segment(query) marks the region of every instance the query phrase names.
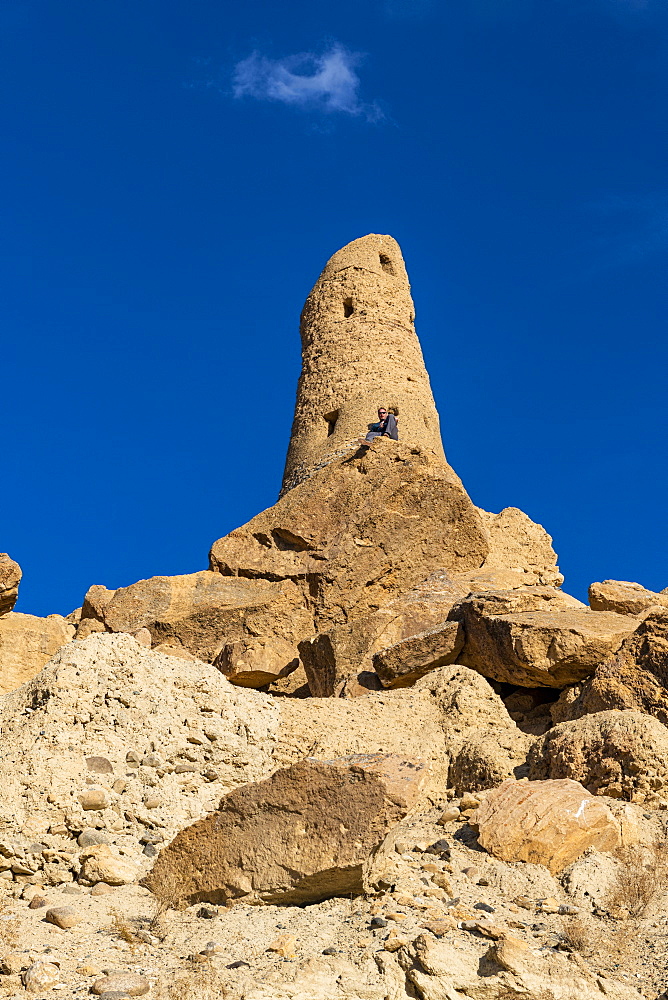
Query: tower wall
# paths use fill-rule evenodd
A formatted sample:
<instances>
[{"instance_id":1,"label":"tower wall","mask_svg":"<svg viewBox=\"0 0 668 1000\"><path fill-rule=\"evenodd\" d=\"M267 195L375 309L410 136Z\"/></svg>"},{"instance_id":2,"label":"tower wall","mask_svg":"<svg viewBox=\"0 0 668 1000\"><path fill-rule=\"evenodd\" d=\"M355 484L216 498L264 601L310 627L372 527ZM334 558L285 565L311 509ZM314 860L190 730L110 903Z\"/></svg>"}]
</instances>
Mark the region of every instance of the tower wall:
<instances>
[{"instance_id":1,"label":"tower wall","mask_svg":"<svg viewBox=\"0 0 668 1000\"><path fill-rule=\"evenodd\" d=\"M366 434L369 424L377 420L376 411L381 404L398 414L400 440L419 445L444 458L438 416L414 323L414 307L400 245L390 236L372 234L351 242L331 257L307 299L301 317L302 363L293 423L283 482L283 493L350 448L358 436Z\"/></svg>"}]
</instances>

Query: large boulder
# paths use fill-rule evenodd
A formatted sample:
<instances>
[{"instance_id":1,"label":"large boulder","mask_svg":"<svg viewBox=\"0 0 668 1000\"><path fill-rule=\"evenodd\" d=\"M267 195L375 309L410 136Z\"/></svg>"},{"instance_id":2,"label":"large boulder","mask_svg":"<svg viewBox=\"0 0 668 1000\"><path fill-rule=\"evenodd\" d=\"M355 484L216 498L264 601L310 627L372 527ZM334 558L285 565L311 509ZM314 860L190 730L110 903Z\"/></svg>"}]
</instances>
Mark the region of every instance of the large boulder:
<instances>
[{"instance_id":1,"label":"large boulder","mask_svg":"<svg viewBox=\"0 0 668 1000\"><path fill-rule=\"evenodd\" d=\"M0 695L12 691L31 679L38 674L50 658L64 645L71 641L75 633L74 626L61 616L54 614L44 618L16 612L10 612L0 617Z\"/></svg>"},{"instance_id":2,"label":"large boulder","mask_svg":"<svg viewBox=\"0 0 668 1000\"><path fill-rule=\"evenodd\" d=\"M651 716L635 711L606 711L557 725L536 741L529 752L529 778L534 779L552 779L569 778L578 781L593 794L600 794L635 802L659 803L658 791L668 786L668 729Z\"/></svg>"},{"instance_id":3,"label":"large boulder","mask_svg":"<svg viewBox=\"0 0 668 1000\"><path fill-rule=\"evenodd\" d=\"M0 615L3 615L11 611L15 604L18 596L18 589L22 575L21 567L6 553L0 553Z\"/></svg>"},{"instance_id":4,"label":"large boulder","mask_svg":"<svg viewBox=\"0 0 668 1000\"><path fill-rule=\"evenodd\" d=\"M489 551L481 567L468 575L471 590L478 591L490 589L506 590L528 585L548 585L558 587L563 583L563 576L559 571L556 554L552 546L552 539L541 525L534 522L523 512L517 508L509 507L496 514L478 509L488 537Z\"/></svg>"},{"instance_id":5,"label":"large boulder","mask_svg":"<svg viewBox=\"0 0 668 1000\"><path fill-rule=\"evenodd\" d=\"M551 587L527 587L520 590L472 595L455 606L450 613L451 619L462 621L465 635L464 647L457 661L495 680L528 687L559 687L581 680L591 674L599 664L618 649L624 639L634 628L634 619L611 612L595 612Z\"/></svg>"},{"instance_id":6,"label":"large boulder","mask_svg":"<svg viewBox=\"0 0 668 1000\"><path fill-rule=\"evenodd\" d=\"M295 655L294 647L281 638L255 638L250 636L225 644L212 662L227 678L233 684L245 687L260 688L287 677L299 667L299 659Z\"/></svg>"},{"instance_id":7,"label":"large boulder","mask_svg":"<svg viewBox=\"0 0 668 1000\"><path fill-rule=\"evenodd\" d=\"M612 611L630 616L640 614L654 606L662 606L668 608L668 589L658 593L652 592L635 582L606 580L599 583L592 583L589 588L589 604L593 610Z\"/></svg>"},{"instance_id":8,"label":"large boulder","mask_svg":"<svg viewBox=\"0 0 668 1000\"><path fill-rule=\"evenodd\" d=\"M216 813L182 831L162 853L144 883L159 896L168 885L173 899L225 903L241 898L248 902L301 905L336 896L361 893L365 885L365 868L390 832L417 802L429 772L424 762L392 755L370 754L324 761L309 758L268 778L225 795Z\"/></svg>"},{"instance_id":9,"label":"large boulder","mask_svg":"<svg viewBox=\"0 0 668 1000\"><path fill-rule=\"evenodd\" d=\"M317 631L325 631L382 606L400 594L411 589L437 569L457 574L472 571L481 565L490 550L487 535L480 516L453 470L441 459L416 447L382 438L366 452L354 452L333 461L285 494L277 504L215 543L210 552L210 567L223 575L295 581L313 608Z\"/></svg>"},{"instance_id":10,"label":"large boulder","mask_svg":"<svg viewBox=\"0 0 668 1000\"><path fill-rule=\"evenodd\" d=\"M312 619L297 588L288 580L283 582L225 577L210 571L170 577L154 577L111 592L101 593L105 588L94 588L94 605L89 591L84 609L90 606L108 631L134 633L144 628L150 632L153 645L180 646L200 659L210 663L225 644L250 637L278 637L288 648L284 666L296 657L296 639L312 630ZM79 628L80 632L88 619L84 618Z\"/></svg>"},{"instance_id":11,"label":"large boulder","mask_svg":"<svg viewBox=\"0 0 668 1000\"><path fill-rule=\"evenodd\" d=\"M454 663L462 649L465 642L461 623L454 621L446 621L433 628L401 640L389 647L373 654L373 667L385 687L389 688L409 686L427 673L441 666Z\"/></svg>"},{"instance_id":12,"label":"large boulder","mask_svg":"<svg viewBox=\"0 0 668 1000\"><path fill-rule=\"evenodd\" d=\"M590 847L609 852L622 845L620 828L612 813L600 799L592 797L577 781L563 779L542 781L506 781L486 794L474 817L479 832L478 839L482 847L501 860L508 862L521 861L544 865L553 874L560 872Z\"/></svg>"},{"instance_id":13,"label":"large boulder","mask_svg":"<svg viewBox=\"0 0 668 1000\"><path fill-rule=\"evenodd\" d=\"M651 715L668 726L668 609L653 608L637 623L633 631L624 641L618 650L599 665L592 676L581 684L566 688L552 708L552 718L555 723L573 720L588 714L614 710L634 709Z\"/></svg>"}]
</instances>

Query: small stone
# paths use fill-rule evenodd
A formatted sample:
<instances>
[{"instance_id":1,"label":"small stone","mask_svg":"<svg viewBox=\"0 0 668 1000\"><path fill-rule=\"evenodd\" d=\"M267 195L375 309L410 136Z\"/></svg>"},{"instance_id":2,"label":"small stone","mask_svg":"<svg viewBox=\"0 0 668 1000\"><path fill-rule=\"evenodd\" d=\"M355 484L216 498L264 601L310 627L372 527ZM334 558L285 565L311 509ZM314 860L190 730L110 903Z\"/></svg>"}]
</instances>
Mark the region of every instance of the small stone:
<instances>
[{"instance_id":1,"label":"small stone","mask_svg":"<svg viewBox=\"0 0 668 1000\"><path fill-rule=\"evenodd\" d=\"M561 915L574 916L580 913L580 909L579 908L570 904L561 904L558 908L557 912Z\"/></svg>"},{"instance_id":2,"label":"small stone","mask_svg":"<svg viewBox=\"0 0 668 1000\"><path fill-rule=\"evenodd\" d=\"M97 882L92 888L90 894L93 897L98 897L113 892L113 887L103 882Z\"/></svg>"},{"instance_id":3,"label":"small stone","mask_svg":"<svg viewBox=\"0 0 668 1000\"><path fill-rule=\"evenodd\" d=\"M431 881L438 887L450 895L452 895L452 885L446 873L442 872L438 872L431 875Z\"/></svg>"},{"instance_id":4,"label":"small stone","mask_svg":"<svg viewBox=\"0 0 668 1000\"><path fill-rule=\"evenodd\" d=\"M560 904L552 896L541 901L538 909L540 913L551 914L560 913Z\"/></svg>"},{"instance_id":5,"label":"small stone","mask_svg":"<svg viewBox=\"0 0 668 1000\"><path fill-rule=\"evenodd\" d=\"M137 940L143 943L151 945L155 945L159 944L159 938L153 935L149 931L142 929L137 931L135 936Z\"/></svg>"},{"instance_id":6,"label":"small stone","mask_svg":"<svg viewBox=\"0 0 668 1000\"><path fill-rule=\"evenodd\" d=\"M335 955L339 953L338 949L334 947L328 947L322 951L322 954L328 956Z\"/></svg>"},{"instance_id":7,"label":"small stone","mask_svg":"<svg viewBox=\"0 0 668 1000\"><path fill-rule=\"evenodd\" d=\"M226 966L227 969L234 970L238 969L243 967L250 968L250 963L242 960L238 960Z\"/></svg>"},{"instance_id":8,"label":"small stone","mask_svg":"<svg viewBox=\"0 0 668 1000\"><path fill-rule=\"evenodd\" d=\"M94 965L84 965L77 968L76 971L77 974L86 977L99 976L101 971L99 967Z\"/></svg>"},{"instance_id":9,"label":"small stone","mask_svg":"<svg viewBox=\"0 0 668 1000\"><path fill-rule=\"evenodd\" d=\"M57 907L47 910L44 920L62 929L69 929L81 922L82 918L73 907Z\"/></svg>"},{"instance_id":10,"label":"small stone","mask_svg":"<svg viewBox=\"0 0 668 1000\"><path fill-rule=\"evenodd\" d=\"M192 773L197 771L198 767L193 764L179 764L174 767L174 773L179 774Z\"/></svg>"},{"instance_id":11,"label":"small stone","mask_svg":"<svg viewBox=\"0 0 668 1000\"><path fill-rule=\"evenodd\" d=\"M447 918L436 920L431 920L422 924L422 927L428 930L436 936L441 937L456 926L454 920Z\"/></svg>"},{"instance_id":12,"label":"small stone","mask_svg":"<svg viewBox=\"0 0 668 1000\"><path fill-rule=\"evenodd\" d=\"M126 763L131 766L139 766L142 760L142 755L136 751L130 750L126 755Z\"/></svg>"},{"instance_id":13,"label":"small stone","mask_svg":"<svg viewBox=\"0 0 668 1000\"><path fill-rule=\"evenodd\" d=\"M197 917L205 919L211 919L215 918L218 914L217 908L210 906L204 906L199 907L201 908L197 912Z\"/></svg>"},{"instance_id":14,"label":"small stone","mask_svg":"<svg viewBox=\"0 0 668 1000\"><path fill-rule=\"evenodd\" d=\"M464 812L477 809L480 804L479 799L470 793L466 792L462 797L460 801L460 810Z\"/></svg>"},{"instance_id":15,"label":"small stone","mask_svg":"<svg viewBox=\"0 0 668 1000\"><path fill-rule=\"evenodd\" d=\"M27 907L31 909L36 909L44 907L49 905L50 901L46 897L38 895L34 895Z\"/></svg>"},{"instance_id":16,"label":"small stone","mask_svg":"<svg viewBox=\"0 0 668 1000\"><path fill-rule=\"evenodd\" d=\"M450 806L445 810L437 821L438 825L444 826L457 821L461 818L461 810L455 806Z\"/></svg>"},{"instance_id":17,"label":"small stone","mask_svg":"<svg viewBox=\"0 0 668 1000\"><path fill-rule=\"evenodd\" d=\"M396 922L405 920L407 915L404 913L397 911L391 911L386 913L387 920L391 920Z\"/></svg>"},{"instance_id":18,"label":"small stone","mask_svg":"<svg viewBox=\"0 0 668 1000\"><path fill-rule=\"evenodd\" d=\"M501 938L506 934L506 929L498 925L495 925L487 921L475 921L475 928L482 936L497 940Z\"/></svg>"},{"instance_id":19,"label":"small stone","mask_svg":"<svg viewBox=\"0 0 668 1000\"><path fill-rule=\"evenodd\" d=\"M466 875L467 879L473 883L478 884L481 874L480 869L475 866L471 866L463 869L463 874Z\"/></svg>"},{"instance_id":20,"label":"small stone","mask_svg":"<svg viewBox=\"0 0 668 1000\"><path fill-rule=\"evenodd\" d=\"M10 952L4 956L0 962L0 972L5 975L15 975L28 968L30 964L30 960L24 952Z\"/></svg>"},{"instance_id":21,"label":"small stone","mask_svg":"<svg viewBox=\"0 0 668 1000\"><path fill-rule=\"evenodd\" d=\"M450 855L450 843L444 839L440 839L424 848L427 853L444 856L449 859Z\"/></svg>"},{"instance_id":22,"label":"small stone","mask_svg":"<svg viewBox=\"0 0 668 1000\"><path fill-rule=\"evenodd\" d=\"M113 767L111 763L107 758L100 756L94 756L86 758L86 762L88 770L97 773L113 773Z\"/></svg>"},{"instance_id":23,"label":"small stone","mask_svg":"<svg viewBox=\"0 0 668 1000\"><path fill-rule=\"evenodd\" d=\"M295 936L291 934L282 934L268 946L267 950L275 953L282 957L294 957L297 940Z\"/></svg>"},{"instance_id":24,"label":"small stone","mask_svg":"<svg viewBox=\"0 0 668 1000\"><path fill-rule=\"evenodd\" d=\"M149 629L145 627L141 627L134 633L134 637L139 644L150 649L152 644L152 637Z\"/></svg>"},{"instance_id":25,"label":"small stone","mask_svg":"<svg viewBox=\"0 0 668 1000\"><path fill-rule=\"evenodd\" d=\"M127 780L120 778L113 782L112 789L116 794L122 794L127 789L128 785Z\"/></svg>"},{"instance_id":26,"label":"small stone","mask_svg":"<svg viewBox=\"0 0 668 1000\"><path fill-rule=\"evenodd\" d=\"M534 903L527 895L522 895L515 898L514 902L520 907L527 909L533 909Z\"/></svg>"},{"instance_id":27,"label":"small stone","mask_svg":"<svg viewBox=\"0 0 668 1000\"><path fill-rule=\"evenodd\" d=\"M59 970L57 966L47 962L36 962L23 974L23 983L27 991L33 993L40 993L44 991L51 990L59 981L60 977Z\"/></svg>"},{"instance_id":28,"label":"small stone","mask_svg":"<svg viewBox=\"0 0 668 1000\"><path fill-rule=\"evenodd\" d=\"M163 766L163 761L157 754L153 753L147 753L142 757L141 762L143 766L145 766L157 768Z\"/></svg>"},{"instance_id":29,"label":"small stone","mask_svg":"<svg viewBox=\"0 0 668 1000\"><path fill-rule=\"evenodd\" d=\"M216 781L219 777L219 773L215 769L209 768L201 772L204 779L210 782Z\"/></svg>"},{"instance_id":30,"label":"small stone","mask_svg":"<svg viewBox=\"0 0 668 1000\"><path fill-rule=\"evenodd\" d=\"M111 804L111 798L108 791L102 787L90 786L86 790L79 794L78 799L83 809L87 811L94 810L102 810L108 808Z\"/></svg>"},{"instance_id":31,"label":"small stone","mask_svg":"<svg viewBox=\"0 0 668 1000\"><path fill-rule=\"evenodd\" d=\"M81 855L82 866L81 873L82 877L91 883L105 882L111 885L124 885L134 882L138 874L138 868L132 863L122 858L115 849L106 844L99 844L85 850Z\"/></svg>"},{"instance_id":32,"label":"small stone","mask_svg":"<svg viewBox=\"0 0 668 1000\"><path fill-rule=\"evenodd\" d=\"M80 848L85 848L100 844L109 844L110 842L108 835L98 830L90 828L85 828L79 835L77 839L77 843Z\"/></svg>"},{"instance_id":33,"label":"small stone","mask_svg":"<svg viewBox=\"0 0 668 1000\"><path fill-rule=\"evenodd\" d=\"M144 977L132 972L126 971L115 973L110 973L93 982L92 991L96 996L103 996L108 993L116 992L121 995L125 994L131 997L144 995L150 991L150 982Z\"/></svg>"},{"instance_id":34,"label":"small stone","mask_svg":"<svg viewBox=\"0 0 668 1000\"><path fill-rule=\"evenodd\" d=\"M384 950L390 952L395 952L406 946L408 943L407 939L399 937L390 937L384 942L383 946Z\"/></svg>"},{"instance_id":35,"label":"small stone","mask_svg":"<svg viewBox=\"0 0 668 1000\"><path fill-rule=\"evenodd\" d=\"M151 858L156 857L159 852L155 846L151 844L146 844L143 849L143 854L147 857Z\"/></svg>"},{"instance_id":36,"label":"small stone","mask_svg":"<svg viewBox=\"0 0 668 1000\"><path fill-rule=\"evenodd\" d=\"M383 918L379 916L375 916L371 919L370 924L370 928L383 928L388 926L388 922Z\"/></svg>"},{"instance_id":37,"label":"small stone","mask_svg":"<svg viewBox=\"0 0 668 1000\"><path fill-rule=\"evenodd\" d=\"M162 804L162 800L160 797L153 795L147 795L144 799L144 804L145 808L151 810L160 807Z\"/></svg>"},{"instance_id":38,"label":"small stone","mask_svg":"<svg viewBox=\"0 0 668 1000\"><path fill-rule=\"evenodd\" d=\"M223 946L217 942L209 941L205 946L201 953L209 956L219 954L223 952L224 950Z\"/></svg>"}]
</instances>

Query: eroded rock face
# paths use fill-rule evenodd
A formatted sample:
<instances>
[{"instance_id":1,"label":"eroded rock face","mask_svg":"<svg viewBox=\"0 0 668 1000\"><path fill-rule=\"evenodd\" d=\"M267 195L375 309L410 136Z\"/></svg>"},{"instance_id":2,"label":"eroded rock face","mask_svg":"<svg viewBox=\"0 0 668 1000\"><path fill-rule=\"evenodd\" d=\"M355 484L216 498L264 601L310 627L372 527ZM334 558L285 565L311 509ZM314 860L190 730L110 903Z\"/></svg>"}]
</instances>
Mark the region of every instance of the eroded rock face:
<instances>
[{"instance_id":1,"label":"eroded rock face","mask_svg":"<svg viewBox=\"0 0 668 1000\"><path fill-rule=\"evenodd\" d=\"M466 641L457 661L495 680L528 687L562 687L591 675L596 667L616 651L634 626L633 619L611 612L595 612L578 605L575 600L552 588L528 587L521 590L473 595L453 608L450 617L462 622Z\"/></svg>"},{"instance_id":2,"label":"eroded rock face","mask_svg":"<svg viewBox=\"0 0 668 1000\"><path fill-rule=\"evenodd\" d=\"M11 612L0 617L0 695L12 691L33 678L56 652L73 638L75 633L74 627L60 615L51 615L44 618L15 612Z\"/></svg>"},{"instance_id":3,"label":"eroded rock face","mask_svg":"<svg viewBox=\"0 0 668 1000\"><path fill-rule=\"evenodd\" d=\"M555 723L576 719L588 714L614 710L632 709L650 714L668 726L668 610L655 608L644 615L633 631L624 641L617 652L599 665L591 678L576 686L565 689L552 708L552 717Z\"/></svg>"},{"instance_id":4,"label":"eroded rock face","mask_svg":"<svg viewBox=\"0 0 668 1000\"><path fill-rule=\"evenodd\" d=\"M668 608L668 590L657 593L648 590L641 585L633 582L608 580L598 583L592 583L589 588L589 601L591 608L595 610L612 611L627 615L635 615L640 614L654 606L663 606Z\"/></svg>"},{"instance_id":5,"label":"eroded rock face","mask_svg":"<svg viewBox=\"0 0 668 1000\"><path fill-rule=\"evenodd\" d=\"M593 797L576 781L563 779L542 781L506 781L486 795L476 813L480 844L497 858L508 862L523 861L543 865L553 874L560 872L590 847L608 852L621 845L620 829L612 813L601 800Z\"/></svg>"},{"instance_id":6,"label":"eroded rock face","mask_svg":"<svg viewBox=\"0 0 668 1000\"><path fill-rule=\"evenodd\" d=\"M181 832L161 855L144 883L159 894L161 886L172 886L175 898L222 903L245 896L247 902L301 905L338 895L361 892L364 885L364 869L372 853L417 801L429 772L424 762L385 754L371 754L325 761L307 759L259 783L232 792L222 800L217 812Z\"/></svg>"},{"instance_id":7,"label":"eroded rock face","mask_svg":"<svg viewBox=\"0 0 668 1000\"><path fill-rule=\"evenodd\" d=\"M204 571L197 573L171 577L152 577L113 592L99 593L106 588L94 587L94 606L90 590L84 608L92 606L108 631L134 633L141 629L148 629L155 646L161 645L180 646L198 658L211 663L224 644L254 636L276 637L291 645L292 659L296 654L295 639L311 629L312 618L305 608L301 595L289 580L281 583L258 580L223 577L218 573ZM79 627L79 633L83 633L88 619L84 618Z\"/></svg>"},{"instance_id":8,"label":"eroded rock face","mask_svg":"<svg viewBox=\"0 0 668 1000\"><path fill-rule=\"evenodd\" d=\"M533 779L549 779L570 778L578 781L593 794L600 794L635 802L659 803L658 791L668 785L668 729L650 716L637 711L606 711L557 725L536 741L529 753L529 777Z\"/></svg>"},{"instance_id":9,"label":"eroded rock face","mask_svg":"<svg viewBox=\"0 0 668 1000\"><path fill-rule=\"evenodd\" d=\"M518 508L509 507L496 514L479 510L488 535L490 550L481 568L475 573L470 575L470 590L477 591L492 589L506 590L529 585L547 585L559 587L563 582L563 576L559 571L551 537L542 526L534 522Z\"/></svg>"},{"instance_id":10,"label":"eroded rock face","mask_svg":"<svg viewBox=\"0 0 668 1000\"><path fill-rule=\"evenodd\" d=\"M314 476L288 492L277 504L213 545L210 555L210 567L225 576L295 581L313 611L316 626L304 634L304 638L362 616L418 585L432 572L463 573L479 568L488 552L488 541L480 516L455 473L444 463L420 449L382 438L364 454L353 453L347 458L334 460Z\"/></svg>"},{"instance_id":11,"label":"eroded rock face","mask_svg":"<svg viewBox=\"0 0 668 1000\"><path fill-rule=\"evenodd\" d=\"M0 615L3 615L11 611L15 604L18 596L18 589L22 575L21 567L6 553L0 553Z\"/></svg>"}]
</instances>

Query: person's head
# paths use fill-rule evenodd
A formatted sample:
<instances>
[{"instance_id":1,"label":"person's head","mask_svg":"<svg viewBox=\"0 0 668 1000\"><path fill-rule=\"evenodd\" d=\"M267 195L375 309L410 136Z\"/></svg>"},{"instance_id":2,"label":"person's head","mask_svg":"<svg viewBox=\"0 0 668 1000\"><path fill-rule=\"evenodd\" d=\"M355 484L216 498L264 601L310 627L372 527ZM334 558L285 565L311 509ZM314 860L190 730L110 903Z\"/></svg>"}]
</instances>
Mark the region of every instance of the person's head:
<instances>
[{"instance_id":1,"label":"person's head","mask_svg":"<svg viewBox=\"0 0 668 1000\"><path fill-rule=\"evenodd\" d=\"M387 409L383 406L379 406L377 411L379 419L382 421L383 420L387 417L388 413Z\"/></svg>"}]
</instances>

